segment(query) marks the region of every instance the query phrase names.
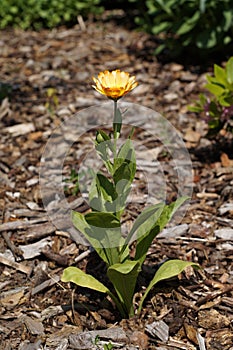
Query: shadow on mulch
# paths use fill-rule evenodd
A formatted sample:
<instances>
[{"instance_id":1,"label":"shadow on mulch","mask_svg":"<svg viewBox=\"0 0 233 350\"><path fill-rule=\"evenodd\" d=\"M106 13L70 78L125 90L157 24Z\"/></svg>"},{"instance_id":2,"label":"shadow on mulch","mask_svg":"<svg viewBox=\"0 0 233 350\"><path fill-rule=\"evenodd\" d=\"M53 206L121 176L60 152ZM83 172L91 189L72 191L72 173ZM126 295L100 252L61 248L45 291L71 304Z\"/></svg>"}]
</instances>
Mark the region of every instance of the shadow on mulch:
<instances>
[{"instance_id":1,"label":"shadow on mulch","mask_svg":"<svg viewBox=\"0 0 233 350\"><path fill-rule=\"evenodd\" d=\"M230 45L223 48L219 48L218 50L198 50L196 46L182 47L177 39L177 47L179 47L179 51L176 51L176 47L170 49L166 48L161 54L154 54L159 45L163 44L163 40L158 35L154 35L139 29L138 25L135 24L135 18L140 15L139 10L133 9L130 4L128 7L124 7L124 11L120 5L118 9L116 6L106 2L105 7L106 11L101 16L101 20L105 23L111 20L118 28L119 26L131 31L138 31L147 35L147 40L144 41L144 46L139 48L132 46L132 53L137 57L144 57L148 61L158 60L158 62L164 65L173 62L183 65L185 69L197 74L201 74L204 73L210 69L216 64L221 65L223 61L227 61L232 55L232 48ZM146 10L143 4L142 6L141 12L145 12Z\"/></svg>"},{"instance_id":2,"label":"shadow on mulch","mask_svg":"<svg viewBox=\"0 0 233 350\"><path fill-rule=\"evenodd\" d=\"M181 286L184 287L197 285L197 281L194 277L189 280L185 278L181 279L176 276L169 279L161 281L150 291L148 295L143 309L148 311L150 308L150 303L147 305L148 301L158 293L171 293L176 290ZM114 320L120 322L122 318L118 310L114 309L112 303L107 300L106 295L86 288L79 287L78 290L79 295L82 294L88 298L92 308L103 311L104 308L110 314L114 315ZM87 261L86 269L86 273L91 275L96 278L102 283L106 286L115 294L113 287L107 276L107 270L106 265L99 257L96 252L93 252ZM170 259L166 259L156 264L149 262L147 264L143 264L141 272L139 273L135 289L135 297L141 293L145 287L147 287L153 278L156 272L163 263ZM99 301L96 303L97 299Z\"/></svg>"},{"instance_id":3,"label":"shadow on mulch","mask_svg":"<svg viewBox=\"0 0 233 350\"><path fill-rule=\"evenodd\" d=\"M215 140L209 145L204 147L194 147L189 149L189 152L195 156L197 161L198 160L202 163L209 164L220 161L220 158L223 153L225 153L230 157L228 158L232 158L233 143L233 139L219 138Z\"/></svg>"}]
</instances>

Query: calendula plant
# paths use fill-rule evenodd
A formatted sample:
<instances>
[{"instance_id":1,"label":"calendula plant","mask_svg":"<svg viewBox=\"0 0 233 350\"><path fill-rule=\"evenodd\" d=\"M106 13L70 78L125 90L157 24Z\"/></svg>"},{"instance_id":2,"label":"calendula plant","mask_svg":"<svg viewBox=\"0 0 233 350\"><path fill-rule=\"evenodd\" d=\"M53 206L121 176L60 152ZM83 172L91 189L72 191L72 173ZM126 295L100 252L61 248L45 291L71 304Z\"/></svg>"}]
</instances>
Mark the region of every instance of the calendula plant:
<instances>
[{"instance_id":1,"label":"calendula plant","mask_svg":"<svg viewBox=\"0 0 233 350\"><path fill-rule=\"evenodd\" d=\"M209 128L209 135L216 135L222 128L229 129L233 132L233 56L227 62L225 68L223 68L216 64L214 66L214 76L206 75L207 83L205 86L209 93L209 97L203 94L200 94L199 99L194 106L190 107L190 110L197 113L200 113L208 124Z\"/></svg>"},{"instance_id":2,"label":"calendula plant","mask_svg":"<svg viewBox=\"0 0 233 350\"><path fill-rule=\"evenodd\" d=\"M95 148L103 163L105 172L98 171L93 179L89 193L89 202L91 211L84 215L78 212L72 212L73 225L83 234L89 243L96 251L100 257L106 264L108 277L113 287L108 288L93 276L72 265L64 270L61 280L65 282L72 282L80 286L89 288L109 295L124 318L133 316L135 312L133 301L137 279L146 258L147 252L156 236L170 220L175 212L188 198L183 197L168 205L161 203L146 207L136 219L127 235L123 235L121 219L126 207L127 200L136 172L136 157L132 139L133 129L125 142L118 146L122 125L122 115L117 105L118 100L123 96L135 88L138 84L134 77L123 71L117 70L111 72L107 71L99 73L98 78L93 78L95 84L93 88L113 101L114 107L113 128L112 133L108 134L102 130L97 131L95 141ZM178 260L168 260L161 265L147 287L136 311L140 313L143 303L149 292L155 284L161 281L178 275L188 266L199 267L195 263ZM131 242L135 242L134 253L131 249Z\"/></svg>"}]
</instances>

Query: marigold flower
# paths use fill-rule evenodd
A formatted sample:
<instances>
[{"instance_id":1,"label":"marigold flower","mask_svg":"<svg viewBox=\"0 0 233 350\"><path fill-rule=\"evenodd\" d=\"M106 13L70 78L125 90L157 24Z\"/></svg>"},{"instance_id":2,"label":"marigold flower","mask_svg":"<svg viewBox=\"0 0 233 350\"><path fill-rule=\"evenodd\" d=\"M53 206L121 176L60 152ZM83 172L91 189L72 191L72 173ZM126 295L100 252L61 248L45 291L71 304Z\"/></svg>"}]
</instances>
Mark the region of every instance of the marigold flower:
<instances>
[{"instance_id":1,"label":"marigold flower","mask_svg":"<svg viewBox=\"0 0 233 350\"><path fill-rule=\"evenodd\" d=\"M97 78L93 77L93 81L94 81L96 85L92 85L92 86L95 90L111 99L115 100L116 101L123 96L135 88L138 84L139 83L135 80L135 76L131 76L131 78L129 72L120 71L119 69L117 70L111 71L107 71L107 70L99 73Z\"/></svg>"}]
</instances>

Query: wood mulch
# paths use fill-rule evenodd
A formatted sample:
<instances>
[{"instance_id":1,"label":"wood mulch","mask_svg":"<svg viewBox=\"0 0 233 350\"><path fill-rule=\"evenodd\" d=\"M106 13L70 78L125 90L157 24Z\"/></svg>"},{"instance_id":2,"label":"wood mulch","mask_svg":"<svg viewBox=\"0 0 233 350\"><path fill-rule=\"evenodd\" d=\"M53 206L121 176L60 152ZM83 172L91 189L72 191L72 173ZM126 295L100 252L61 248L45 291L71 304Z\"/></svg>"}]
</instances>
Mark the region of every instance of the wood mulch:
<instances>
[{"instance_id":1,"label":"wood mulch","mask_svg":"<svg viewBox=\"0 0 233 350\"><path fill-rule=\"evenodd\" d=\"M146 349L171 350L182 349L233 350L233 263L233 200L232 196L233 172L232 137L223 130L219 138L211 141L205 137L207 129L203 120L188 111L188 107L203 89L206 72L213 68L174 62L162 63L153 54L156 43L149 35L122 27L114 21L84 22L80 19L76 27L40 31L2 30L0 42L0 82L1 86L0 127L0 233L0 349L36 350L41 349L99 349L110 349L109 341L113 344L113 349ZM46 143L63 121L90 106L101 105L106 99L91 88L92 76L105 69L111 70L118 68L136 75L139 85L134 91L126 96L124 100L149 108L162 114L174 126L184 142L192 161L193 189L192 199L181 222L167 228L154 242L150 249L139 283L142 287L147 285L154 269L163 260L176 258L197 262L203 268L197 271L188 270L176 279L161 284L152 291L146 301L141 315L128 320L121 320L113 305L104 296L85 289L62 283L60 279L64 267L74 265L102 278L104 267L94 252L86 246L74 241L67 230L52 222L42 200L41 185L39 174ZM64 162L64 177L68 178L72 168L77 169L82 158L82 153L89 152L88 141L92 133L83 135L77 143L73 138L73 144ZM85 202L70 181L66 189L66 197L72 208L82 212L86 210ZM145 178L140 178L139 172L136 183L138 203L146 191ZM164 171L171 200L176 187L172 185L172 175ZM141 207L131 203L128 212L134 216ZM76 130L82 130L84 119L77 114ZM50 159L59 159L59 137L57 149ZM146 136L140 129L137 134L146 145ZM135 306L143 290L139 288L135 298ZM48 191L47 204L53 202ZM160 144L154 144L152 148L159 148ZM160 147L161 160L164 149ZM51 172L51 187L53 187L53 177ZM144 153L144 161L150 156Z\"/></svg>"}]
</instances>

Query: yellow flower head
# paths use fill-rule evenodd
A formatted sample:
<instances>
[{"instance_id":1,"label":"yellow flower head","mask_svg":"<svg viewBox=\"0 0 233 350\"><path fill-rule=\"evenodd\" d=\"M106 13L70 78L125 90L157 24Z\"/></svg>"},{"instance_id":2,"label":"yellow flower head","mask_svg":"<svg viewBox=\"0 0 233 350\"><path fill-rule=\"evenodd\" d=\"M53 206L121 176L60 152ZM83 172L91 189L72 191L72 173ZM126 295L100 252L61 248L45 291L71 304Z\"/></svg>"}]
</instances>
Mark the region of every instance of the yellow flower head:
<instances>
[{"instance_id":1,"label":"yellow flower head","mask_svg":"<svg viewBox=\"0 0 233 350\"><path fill-rule=\"evenodd\" d=\"M131 76L131 78L128 72L121 71L119 70L109 71L105 70L107 71L101 72L99 73L97 78L93 77L93 81L94 81L96 85L92 85L93 88L97 91L111 99L115 100L116 101L123 96L135 88L138 84L139 83L135 80L135 76Z\"/></svg>"}]
</instances>

